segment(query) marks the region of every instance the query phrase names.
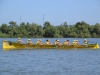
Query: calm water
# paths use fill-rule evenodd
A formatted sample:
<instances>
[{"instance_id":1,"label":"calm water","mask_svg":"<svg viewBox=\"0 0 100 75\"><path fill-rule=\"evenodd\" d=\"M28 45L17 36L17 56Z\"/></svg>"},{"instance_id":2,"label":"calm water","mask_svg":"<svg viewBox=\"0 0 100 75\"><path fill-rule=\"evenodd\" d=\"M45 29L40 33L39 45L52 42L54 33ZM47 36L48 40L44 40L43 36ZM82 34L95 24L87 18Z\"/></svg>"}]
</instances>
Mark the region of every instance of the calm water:
<instances>
[{"instance_id":1,"label":"calm water","mask_svg":"<svg viewBox=\"0 0 100 75\"><path fill-rule=\"evenodd\" d=\"M1 43L0 44L1 45L0 50L0 75L100 75L100 50L82 50L55 50L51 49L45 50L19 50L3 51L2 48L2 40L6 39L7 40L14 41L18 39L14 38L16 39L6 38L2 38L1 40L0 38ZM88 38L88 39L91 43L95 42L100 43L100 39L94 38ZM85 39L80 38L80 39L76 38L76 40L78 39L79 41L79 43L83 43L83 40ZM65 38L59 38L59 39L62 43L64 39L67 39ZM50 39L53 43L55 40L55 38L51 39ZM21 40L27 41L26 37ZM35 42L38 39L33 39L31 40ZM75 39L71 38L69 40L71 41ZM47 39L41 39L44 41Z\"/></svg>"}]
</instances>

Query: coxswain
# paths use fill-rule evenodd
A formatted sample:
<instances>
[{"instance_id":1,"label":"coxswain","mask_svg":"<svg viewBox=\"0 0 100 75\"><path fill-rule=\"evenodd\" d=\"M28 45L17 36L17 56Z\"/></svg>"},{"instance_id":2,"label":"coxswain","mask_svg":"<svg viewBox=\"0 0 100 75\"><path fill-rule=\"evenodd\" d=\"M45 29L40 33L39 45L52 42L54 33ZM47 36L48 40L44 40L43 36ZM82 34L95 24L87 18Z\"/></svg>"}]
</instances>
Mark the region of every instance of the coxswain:
<instances>
[{"instance_id":1,"label":"coxswain","mask_svg":"<svg viewBox=\"0 0 100 75\"><path fill-rule=\"evenodd\" d=\"M88 42L85 38L84 41L84 45L88 45Z\"/></svg>"},{"instance_id":2,"label":"coxswain","mask_svg":"<svg viewBox=\"0 0 100 75\"><path fill-rule=\"evenodd\" d=\"M18 41L16 42L21 43L25 43L19 38L21 37L18 37Z\"/></svg>"},{"instance_id":3,"label":"coxswain","mask_svg":"<svg viewBox=\"0 0 100 75\"><path fill-rule=\"evenodd\" d=\"M32 45L35 43L31 42L31 39L28 39L27 44Z\"/></svg>"}]
</instances>

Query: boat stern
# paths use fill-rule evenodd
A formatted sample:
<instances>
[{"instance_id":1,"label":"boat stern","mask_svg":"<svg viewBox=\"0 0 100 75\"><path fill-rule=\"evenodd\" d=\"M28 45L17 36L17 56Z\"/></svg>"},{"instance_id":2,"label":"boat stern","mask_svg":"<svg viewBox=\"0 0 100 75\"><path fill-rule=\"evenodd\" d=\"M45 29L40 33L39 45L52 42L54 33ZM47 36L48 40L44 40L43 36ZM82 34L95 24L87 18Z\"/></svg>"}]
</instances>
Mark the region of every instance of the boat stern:
<instances>
[{"instance_id":1,"label":"boat stern","mask_svg":"<svg viewBox=\"0 0 100 75\"><path fill-rule=\"evenodd\" d=\"M97 49L99 49L99 45L100 44L96 43L94 48Z\"/></svg>"}]
</instances>

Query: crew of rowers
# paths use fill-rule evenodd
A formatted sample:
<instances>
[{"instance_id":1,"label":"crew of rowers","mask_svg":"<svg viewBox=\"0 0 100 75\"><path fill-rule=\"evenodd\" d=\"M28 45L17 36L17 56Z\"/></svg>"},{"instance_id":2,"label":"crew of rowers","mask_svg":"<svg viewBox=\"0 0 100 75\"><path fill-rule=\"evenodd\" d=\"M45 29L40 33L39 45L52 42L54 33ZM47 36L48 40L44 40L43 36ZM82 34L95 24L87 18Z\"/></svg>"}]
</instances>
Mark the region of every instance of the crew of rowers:
<instances>
[{"instance_id":1,"label":"crew of rowers","mask_svg":"<svg viewBox=\"0 0 100 75\"><path fill-rule=\"evenodd\" d=\"M64 40L63 44L61 44L59 40L56 40L54 43L54 44L51 43L50 40L46 40L46 42L44 44L40 38L38 41L37 39L36 45L81 45L78 43L78 40L74 40L72 43L72 44L68 41L70 40ZM28 39L27 44L32 45L36 44L32 42L31 39ZM26 43L24 42L23 42L19 37L17 42L20 43ZM84 41L84 45L88 45L88 42L85 38Z\"/></svg>"}]
</instances>

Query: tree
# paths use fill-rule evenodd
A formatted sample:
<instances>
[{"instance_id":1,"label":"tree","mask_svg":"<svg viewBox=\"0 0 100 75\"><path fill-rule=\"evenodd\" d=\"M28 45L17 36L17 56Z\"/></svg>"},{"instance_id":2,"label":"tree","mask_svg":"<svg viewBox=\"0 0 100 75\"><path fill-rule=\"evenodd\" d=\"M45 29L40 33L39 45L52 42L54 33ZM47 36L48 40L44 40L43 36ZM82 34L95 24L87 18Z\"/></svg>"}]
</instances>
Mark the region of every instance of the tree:
<instances>
[{"instance_id":1,"label":"tree","mask_svg":"<svg viewBox=\"0 0 100 75\"><path fill-rule=\"evenodd\" d=\"M68 25L67 22L64 22L64 23L57 26L53 25L48 21L47 20L44 24L44 26L36 24L37 23L32 23L26 22L28 23L23 22L19 25L16 23L18 22L10 21L9 24L2 24L0 27L0 37L12 37L10 38L15 37L35 37L33 38L42 37L50 37L52 38L57 37L55 38L63 37L67 37L72 38L70 37L77 38L88 38L92 37L92 38L96 37L94 38L99 38L100 36L100 24L98 23L94 24L96 25L91 25L83 21L79 22L76 22L78 23L72 25Z\"/></svg>"}]
</instances>

